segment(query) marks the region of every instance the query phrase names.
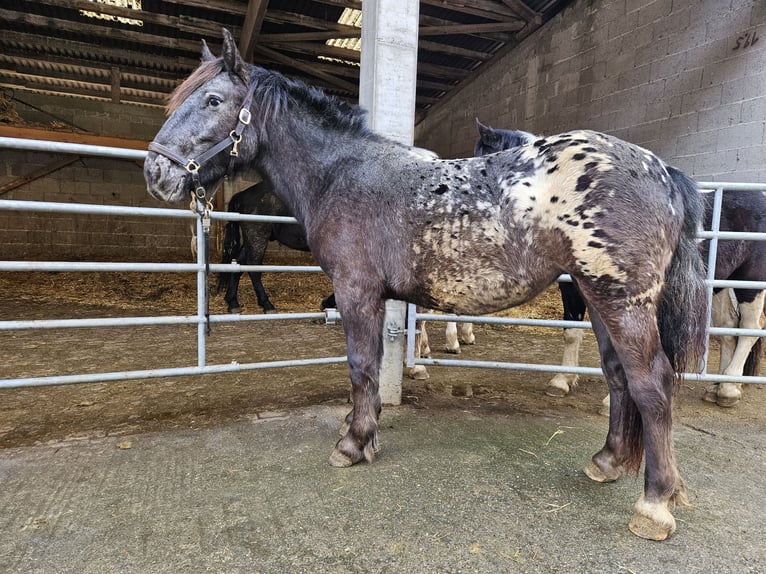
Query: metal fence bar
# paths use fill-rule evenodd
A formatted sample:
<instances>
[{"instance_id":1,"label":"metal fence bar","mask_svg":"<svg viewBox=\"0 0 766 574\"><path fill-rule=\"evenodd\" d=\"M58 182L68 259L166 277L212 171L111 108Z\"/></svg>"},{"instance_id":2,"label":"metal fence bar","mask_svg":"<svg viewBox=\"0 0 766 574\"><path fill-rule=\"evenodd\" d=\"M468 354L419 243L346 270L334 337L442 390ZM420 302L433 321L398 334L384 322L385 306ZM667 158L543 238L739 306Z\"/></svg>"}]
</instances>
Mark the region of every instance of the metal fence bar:
<instances>
[{"instance_id":1,"label":"metal fence bar","mask_svg":"<svg viewBox=\"0 0 766 574\"><path fill-rule=\"evenodd\" d=\"M227 373L271 368L294 367L345 363L348 358L344 357L325 357L309 359L299 359L251 363L238 363L234 361L226 364L210 365L199 367L188 367L142 370L111 372L86 374L20 378L0 380L0 389L33 386L56 385L118 381L181 376Z\"/></svg>"}]
</instances>

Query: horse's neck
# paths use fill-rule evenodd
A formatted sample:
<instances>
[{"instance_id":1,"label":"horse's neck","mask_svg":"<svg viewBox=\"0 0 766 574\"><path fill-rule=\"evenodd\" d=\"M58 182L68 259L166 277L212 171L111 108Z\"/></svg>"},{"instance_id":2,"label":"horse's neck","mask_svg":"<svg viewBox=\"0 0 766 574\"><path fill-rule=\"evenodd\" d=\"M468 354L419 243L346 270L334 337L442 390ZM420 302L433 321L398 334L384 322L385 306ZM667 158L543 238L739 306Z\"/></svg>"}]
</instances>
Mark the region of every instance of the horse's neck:
<instances>
[{"instance_id":1,"label":"horse's neck","mask_svg":"<svg viewBox=\"0 0 766 574\"><path fill-rule=\"evenodd\" d=\"M305 139L291 135L308 130L277 129L274 135L270 133L264 154L258 158L256 168L267 176L272 183L276 194L287 206L296 218L307 228L312 216L316 212L322 190L332 186L338 174L336 167L347 158L356 160L366 155L362 150L376 142L362 138L354 141L346 135L316 128L317 132L308 133Z\"/></svg>"}]
</instances>

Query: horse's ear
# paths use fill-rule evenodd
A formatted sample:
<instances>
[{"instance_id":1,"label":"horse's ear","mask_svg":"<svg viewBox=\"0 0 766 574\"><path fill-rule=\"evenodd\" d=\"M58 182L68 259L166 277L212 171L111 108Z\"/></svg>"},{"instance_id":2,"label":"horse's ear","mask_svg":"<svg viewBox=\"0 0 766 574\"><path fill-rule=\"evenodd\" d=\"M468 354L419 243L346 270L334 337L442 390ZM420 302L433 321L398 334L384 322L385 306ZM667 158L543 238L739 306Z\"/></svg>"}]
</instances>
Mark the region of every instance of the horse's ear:
<instances>
[{"instance_id":1,"label":"horse's ear","mask_svg":"<svg viewBox=\"0 0 766 574\"><path fill-rule=\"evenodd\" d=\"M485 142L490 142L497 139L498 135L496 131L492 128L481 123L477 117L476 120L477 127L481 140Z\"/></svg>"},{"instance_id":2,"label":"horse's ear","mask_svg":"<svg viewBox=\"0 0 766 574\"><path fill-rule=\"evenodd\" d=\"M205 40L203 38L202 42L201 59L202 62L206 62L214 60L215 58L208 46Z\"/></svg>"},{"instance_id":3,"label":"horse's ear","mask_svg":"<svg viewBox=\"0 0 766 574\"><path fill-rule=\"evenodd\" d=\"M244 62L239 52L234 39L230 32L225 27L223 30L223 51L222 55L225 69L230 73L239 75L244 66Z\"/></svg>"}]
</instances>

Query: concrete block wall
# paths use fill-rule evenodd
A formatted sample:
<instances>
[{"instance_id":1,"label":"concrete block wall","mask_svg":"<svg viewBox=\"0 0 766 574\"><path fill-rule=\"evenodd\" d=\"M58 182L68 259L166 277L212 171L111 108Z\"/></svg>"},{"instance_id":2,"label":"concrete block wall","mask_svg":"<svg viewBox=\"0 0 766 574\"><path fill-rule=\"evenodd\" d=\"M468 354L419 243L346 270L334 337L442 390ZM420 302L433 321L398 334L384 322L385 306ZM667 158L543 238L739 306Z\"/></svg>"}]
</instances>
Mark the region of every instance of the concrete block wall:
<instances>
[{"instance_id":1,"label":"concrete block wall","mask_svg":"<svg viewBox=\"0 0 766 574\"><path fill-rule=\"evenodd\" d=\"M554 134L578 127L607 132L647 148L694 177L703 180L766 182L766 3L761 0L577 0L515 48L501 55L473 82L434 108L416 130L416 143L449 158L471 155L476 137L474 118L496 127L515 128L542 134Z\"/></svg>"},{"instance_id":2,"label":"concrete block wall","mask_svg":"<svg viewBox=\"0 0 766 574\"><path fill-rule=\"evenodd\" d=\"M149 218L0 211L0 249L5 260L33 260L190 261L191 221ZM89 157L83 157L78 161L2 195L0 199L9 199L149 207L169 207L147 195L141 162ZM76 126L92 134L150 141L164 122L164 111L158 107L116 104L109 102L22 92L17 92L16 111L30 127L50 126L52 122ZM56 161L72 157L68 154L55 154L3 149L0 153L0 185L17 180Z\"/></svg>"}]
</instances>

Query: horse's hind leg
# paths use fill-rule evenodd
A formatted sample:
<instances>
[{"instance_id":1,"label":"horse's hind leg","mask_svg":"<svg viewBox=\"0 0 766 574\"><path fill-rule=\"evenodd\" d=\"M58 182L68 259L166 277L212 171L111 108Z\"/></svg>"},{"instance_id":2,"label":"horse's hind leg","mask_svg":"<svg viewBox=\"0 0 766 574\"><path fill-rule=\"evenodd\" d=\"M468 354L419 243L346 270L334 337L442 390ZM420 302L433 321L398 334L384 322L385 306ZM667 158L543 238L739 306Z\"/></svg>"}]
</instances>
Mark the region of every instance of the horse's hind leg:
<instances>
[{"instance_id":1,"label":"horse's hind leg","mask_svg":"<svg viewBox=\"0 0 766 574\"><path fill-rule=\"evenodd\" d=\"M564 312L563 319L569 321L583 321L586 310L586 305L575 283L558 283ZM562 366L578 366L580 347L585 332L581 329L564 329L563 335L564 341L564 348L562 362ZM545 392L548 396L559 397L566 396L577 383L578 375L570 373L557 373L548 383Z\"/></svg>"},{"instance_id":2,"label":"horse's hind leg","mask_svg":"<svg viewBox=\"0 0 766 574\"><path fill-rule=\"evenodd\" d=\"M241 306L238 300L238 290L241 273L233 272L229 274L229 278L224 299L227 305L228 313L237 314L241 312Z\"/></svg>"},{"instance_id":3,"label":"horse's hind leg","mask_svg":"<svg viewBox=\"0 0 766 574\"><path fill-rule=\"evenodd\" d=\"M570 328L563 331L564 347L562 362L562 366L578 366L580 349L584 334L584 330L577 328ZM562 397L567 395L572 387L577 385L578 375L570 373L557 373L549 382L545 391L546 395L557 397Z\"/></svg>"},{"instance_id":4,"label":"horse's hind leg","mask_svg":"<svg viewBox=\"0 0 766 574\"><path fill-rule=\"evenodd\" d=\"M643 494L635 505L629 528L636 536L662 541L675 531L675 521L668 507L671 502L686 503L685 487L676 466L672 436L672 391L674 379L673 369L661 346L656 321L656 312L653 306L634 306L605 323L591 307L591 316L602 356L602 360L610 391L610 425L605 446L595 455L586 471L589 477L599 481L613 480L628 471L639 471L643 446L646 464Z\"/></svg>"},{"instance_id":5,"label":"horse's hind leg","mask_svg":"<svg viewBox=\"0 0 766 574\"><path fill-rule=\"evenodd\" d=\"M469 345L475 344L475 337L473 331L473 323L463 322L458 325L459 339L461 343Z\"/></svg>"},{"instance_id":6,"label":"horse's hind leg","mask_svg":"<svg viewBox=\"0 0 766 574\"><path fill-rule=\"evenodd\" d=\"M259 272L249 272L249 276L255 292L258 303L263 309L264 313L268 313L276 311L275 307L270 300L262 282L262 274ZM262 263L260 262L254 264L259 265Z\"/></svg>"},{"instance_id":7,"label":"horse's hind leg","mask_svg":"<svg viewBox=\"0 0 766 574\"><path fill-rule=\"evenodd\" d=\"M727 289L723 289L714 295L711 310L711 324L716 327L731 328L737 328L739 321L739 315L736 307L733 301L733 290ZM736 337L729 335L720 336L720 348L719 373L723 372L729 365L735 350L737 341ZM712 383L706 388L703 400L713 403L717 402L720 383Z\"/></svg>"},{"instance_id":8,"label":"horse's hind leg","mask_svg":"<svg viewBox=\"0 0 766 574\"><path fill-rule=\"evenodd\" d=\"M414 345L416 358L427 357L431 357L431 350L429 344L426 328L426 321L419 319L416 323L416 332ZM409 377L415 380L427 380L429 376L425 365L414 365L409 372Z\"/></svg>"},{"instance_id":9,"label":"horse's hind leg","mask_svg":"<svg viewBox=\"0 0 766 574\"><path fill-rule=\"evenodd\" d=\"M746 329L761 329L763 325L762 321L765 291L737 290L737 297L739 301L739 312L740 316L738 327ZM745 364L752 349L758 340L757 336L739 336L736 340L736 345L728 363L724 369L723 362L723 349L722 353L722 375L739 376L743 375ZM717 395L717 404L722 407L733 407L740 401L742 394L741 383L720 383Z\"/></svg>"},{"instance_id":10,"label":"horse's hind leg","mask_svg":"<svg viewBox=\"0 0 766 574\"><path fill-rule=\"evenodd\" d=\"M342 467L350 466L364 459L372 461L378 448L378 420L381 408L378 379L383 349L382 339L384 316L384 303L382 299L375 299L354 297L352 293L344 292L336 286L336 295L341 307L347 344L347 352L352 388L353 410L346 418L349 431L338 441L329 461L333 466ZM356 293L370 291L359 289ZM343 305L347 301L351 305Z\"/></svg>"}]
</instances>

